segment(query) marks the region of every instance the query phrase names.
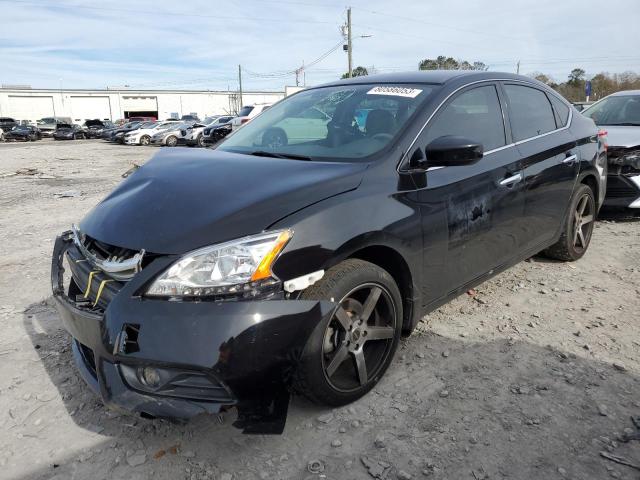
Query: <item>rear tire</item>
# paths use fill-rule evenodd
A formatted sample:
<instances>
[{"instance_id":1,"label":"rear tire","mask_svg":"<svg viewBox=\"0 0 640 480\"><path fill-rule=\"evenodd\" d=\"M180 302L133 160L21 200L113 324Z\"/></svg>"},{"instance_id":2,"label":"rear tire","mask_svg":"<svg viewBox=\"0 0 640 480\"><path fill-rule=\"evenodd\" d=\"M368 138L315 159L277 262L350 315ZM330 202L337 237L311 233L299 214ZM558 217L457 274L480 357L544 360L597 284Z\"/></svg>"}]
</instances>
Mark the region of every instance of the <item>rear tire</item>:
<instances>
[{"instance_id":1,"label":"rear tire","mask_svg":"<svg viewBox=\"0 0 640 480\"><path fill-rule=\"evenodd\" d=\"M171 147L175 147L177 144L177 137L173 136L168 137L165 142L166 146Z\"/></svg>"},{"instance_id":2,"label":"rear tire","mask_svg":"<svg viewBox=\"0 0 640 480\"><path fill-rule=\"evenodd\" d=\"M144 146L148 146L150 143L150 137L147 135L143 135L140 139L140 145Z\"/></svg>"},{"instance_id":3,"label":"rear tire","mask_svg":"<svg viewBox=\"0 0 640 480\"><path fill-rule=\"evenodd\" d=\"M567 214L565 219L562 233L559 240L553 245L542 252L544 256L563 261L574 261L580 259L586 252L590 243L596 217L596 210L594 194L592 190L588 185L580 184L572 196Z\"/></svg>"},{"instance_id":4,"label":"rear tire","mask_svg":"<svg viewBox=\"0 0 640 480\"><path fill-rule=\"evenodd\" d=\"M333 406L340 406L354 401L366 394L375 386L387 369L397 348L401 334L403 313L401 293L391 275L376 265L359 259L348 259L329 269L321 281L305 290L301 295L302 299L336 301L337 305L332 315L322 320L316 327L307 342L294 376L294 389L315 402Z\"/></svg>"}]
</instances>

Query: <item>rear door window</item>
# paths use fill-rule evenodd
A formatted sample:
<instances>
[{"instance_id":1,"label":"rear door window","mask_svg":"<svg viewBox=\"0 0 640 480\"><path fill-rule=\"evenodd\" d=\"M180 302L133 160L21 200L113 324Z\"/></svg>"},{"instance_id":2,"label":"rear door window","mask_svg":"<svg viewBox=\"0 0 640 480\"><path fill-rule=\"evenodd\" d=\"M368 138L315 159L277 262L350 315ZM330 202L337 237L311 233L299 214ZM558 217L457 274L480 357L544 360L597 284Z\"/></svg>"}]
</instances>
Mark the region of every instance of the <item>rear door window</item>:
<instances>
[{"instance_id":1,"label":"rear door window","mask_svg":"<svg viewBox=\"0 0 640 480\"><path fill-rule=\"evenodd\" d=\"M549 100L544 92L535 88L526 86L510 84L503 85L509 102L510 110L510 119L513 132L514 140L519 141L527 139L550 132L556 129L556 122L554 113Z\"/></svg>"},{"instance_id":2,"label":"rear door window","mask_svg":"<svg viewBox=\"0 0 640 480\"><path fill-rule=\"evenodd\" d=\"M482 144L485 152L504 146L506 142L504 122L496 88L494 85L486 85L467 90L456 97L438 114L428 130L425 146L440 136L452 135L459 136Z\"/></svg>"}]
</instances>

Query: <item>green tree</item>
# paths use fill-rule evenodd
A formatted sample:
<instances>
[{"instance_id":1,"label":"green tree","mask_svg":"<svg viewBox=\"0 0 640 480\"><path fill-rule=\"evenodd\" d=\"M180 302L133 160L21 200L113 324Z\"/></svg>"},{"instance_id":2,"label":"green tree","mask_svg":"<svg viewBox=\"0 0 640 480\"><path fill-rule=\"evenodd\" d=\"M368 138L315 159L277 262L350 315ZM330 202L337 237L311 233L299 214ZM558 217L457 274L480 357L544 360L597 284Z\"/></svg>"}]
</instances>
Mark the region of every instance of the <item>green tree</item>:
<instances>
[{"instance_id":1,"label":"green tree","mask_svg":"<svg viewBox=\"0 0 640 480\"><path fill-rule=\"evenodd\" d=\"M569 75L567 83L574 85L577 85L584 81L586 71L580 68L574 68Z\"/></svg>"},{"instance_id":2,"label":"green tree","mask_svg":"<svg viewBox=\"0 0 640 480\"><path fill-rule=\"evenodd\" d=\"M476 61L472 63L466 60L457 60L452 57L448 57L441 55L434 59L424 59L419 62L419 70L477 70L484 71L489 68L482 62Z\"/></svg>"},{"instance_id":3,"label":"green tree","mask_svg":"<svg viewBox=\"0 0 640 480\"><path fill-rule=\"evenodd\" d=\"M358 66L352 70L352 74L351 77L366 76L369 74L367 69L366 68L362 66ZM348 72L347 72L342 75L341 79L349 78Z\"/></svg>"}]
</instances>

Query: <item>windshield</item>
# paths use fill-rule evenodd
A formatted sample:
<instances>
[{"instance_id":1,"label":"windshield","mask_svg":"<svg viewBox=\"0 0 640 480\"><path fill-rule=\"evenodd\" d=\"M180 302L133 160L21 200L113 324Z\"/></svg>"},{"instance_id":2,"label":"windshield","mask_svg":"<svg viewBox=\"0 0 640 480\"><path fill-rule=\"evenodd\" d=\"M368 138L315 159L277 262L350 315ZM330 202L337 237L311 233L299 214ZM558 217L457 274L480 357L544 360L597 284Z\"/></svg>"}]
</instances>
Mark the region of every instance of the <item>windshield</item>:
<instances>
[{"instance_id":1,"label":"windshield","mask_svg":"<svg viewBox=\"0 0 640 480\"><path fill-rule=\"evenodd\" d=\"M586 109L582 113L586 116L593 119L597 125L636 125L640 126L640 95L625 95L623 96L612 96L608 97Z\"/></svg>"},{"instance_id":2,"label":"windshield","mask_svg":"<svg viewBox=\"0 0 640 480\"><path fill-rule=\"evenodd\" d=\"M395 138L425 99L434 89L434 85L394 85L388 84L380 85L367 84L363 85L344 85L307 90L294 95L276 104L239 129L218 147L219 150L241 153L275 153L287 155L329 159L355 159L367 157L381 150Z\"/></svg>"}]
</instances>

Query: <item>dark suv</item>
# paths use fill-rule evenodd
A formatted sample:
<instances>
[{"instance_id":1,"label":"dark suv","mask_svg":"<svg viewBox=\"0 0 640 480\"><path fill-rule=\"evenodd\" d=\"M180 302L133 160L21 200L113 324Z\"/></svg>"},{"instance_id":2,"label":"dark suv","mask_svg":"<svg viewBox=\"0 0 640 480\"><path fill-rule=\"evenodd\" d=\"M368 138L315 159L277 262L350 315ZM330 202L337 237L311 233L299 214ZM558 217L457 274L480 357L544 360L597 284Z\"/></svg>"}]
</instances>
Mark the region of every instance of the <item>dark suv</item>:
<instances>
[{"instance_id":1,"label":"dark suv","mask_svg":"<svg viewBox=\"0 0 640 480\"><path fill-rule=\"evenodd\" d=\"M15 127L19 125L19 124L15 119L8 117L0 117L0 128L5 134L10 131Z\"/></svg>"},{"instance_id":2,"label":"dark suv","mask_svg":"<svg viewBox=\"0 0 640 480\"><path fill-rule=\"evenodd\" d=\"M334 407L356 400L373 388L390 364L402 333L409 334L424 314L537 252L562 261L576 261L586 253L605 187L598 169L607 160L595 125L544 84L522 76L485 72L438 71L361 77L307 89L283 99L226 138L215 150L165 149L125 180L77 225L56 240L53 257L53 293L64 324L73 337L73 351L82 376L104 401L149 416L184 418L236 405L239 413L236 425L250 432L282 432L290 391ZM62 281L65 268L72 274L69 283Z\"/></svg>"}]
</instances>

